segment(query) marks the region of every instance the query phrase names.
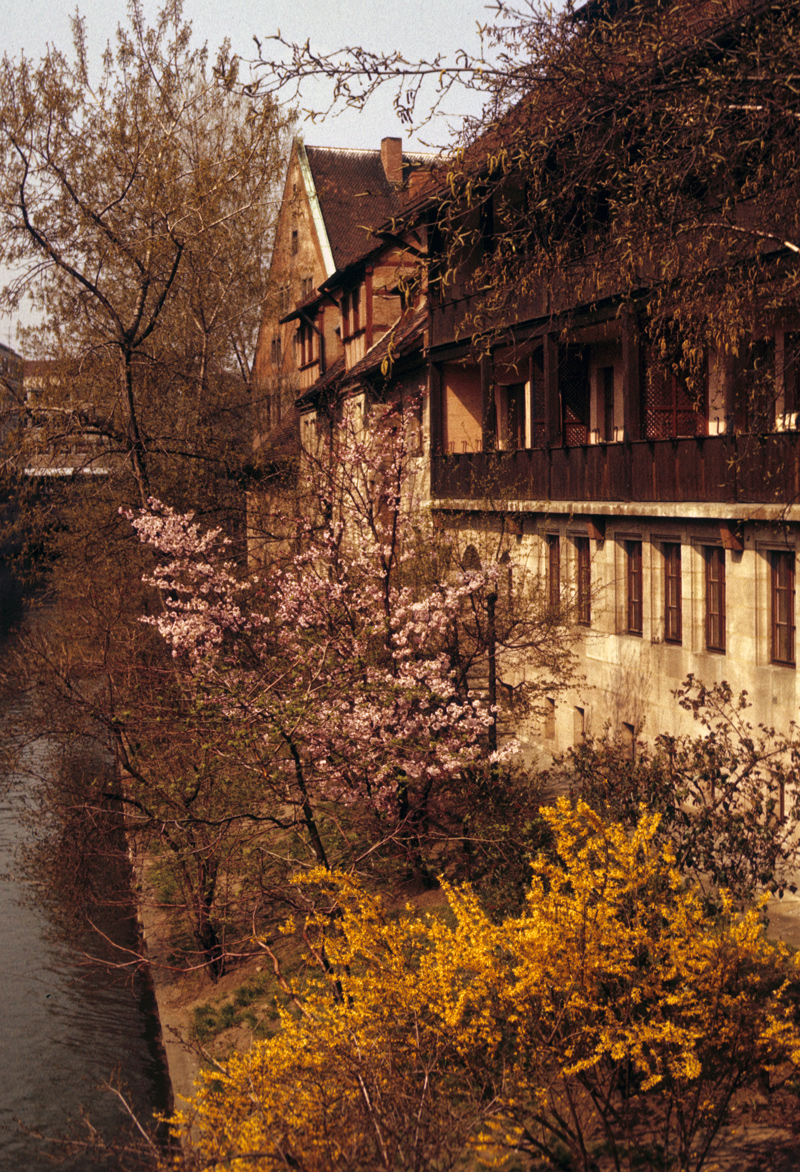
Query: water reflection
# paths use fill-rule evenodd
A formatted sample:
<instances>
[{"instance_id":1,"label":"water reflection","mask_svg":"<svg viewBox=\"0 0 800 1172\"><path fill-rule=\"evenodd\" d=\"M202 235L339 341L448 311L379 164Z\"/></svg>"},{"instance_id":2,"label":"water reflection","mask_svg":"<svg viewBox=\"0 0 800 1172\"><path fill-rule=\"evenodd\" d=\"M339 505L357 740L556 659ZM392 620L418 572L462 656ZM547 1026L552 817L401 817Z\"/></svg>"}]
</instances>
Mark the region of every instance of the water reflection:
<instances>
[{"instance_id":1,"label":"water reflection","mask_svg":"<svg viewBox=\"0 0 800 1172\"><path fill-rule=\"evenodd\" d=\"M108 1083L123 1084L135 1111L145 1118L169 1108L168 1091L159 1049L150 988L143 976L111 972L87 963L86 954L111 959L115 951L92 932L75 928L75 917L60 917L57 900L48 908L36 901L35 872L23 871L20 852L34 832L28 820L32 778L18 772L0 799L0 923L2 927L0 975L3 1003L0 1018L0 1172L52 1168L53 1149L15 1125L53 1137L70 1131L87 1136L82 1115L107 1141L122 1142L127 1120L120 1100L97 1089ZM109 905L94 910L108 936L123 947L135 948L136 937L125 890L117 888ZM82 1153L60 1157L55 1167L83 1172L137 1166L118 1156ZM31 772L48 766L46 746L40 742L27 751L37 756ZM120 868L108 868L109 883L120 882ZM1 719L14 719L9 711Z\"/></svg>"}]
</instances>

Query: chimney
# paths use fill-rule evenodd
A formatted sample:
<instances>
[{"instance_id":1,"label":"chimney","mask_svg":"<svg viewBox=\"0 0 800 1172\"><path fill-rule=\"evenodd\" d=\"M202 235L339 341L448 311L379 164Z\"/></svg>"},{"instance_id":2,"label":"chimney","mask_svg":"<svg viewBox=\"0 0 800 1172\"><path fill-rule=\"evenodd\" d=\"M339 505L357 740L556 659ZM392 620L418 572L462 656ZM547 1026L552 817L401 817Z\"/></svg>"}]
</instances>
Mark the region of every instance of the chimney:
<instances>
[{"instance_id":1,"label":"chimney","mask_svg":"<svg viewBox=\"0 0 800 1172\"><path fill-rule=\"evenodd\" d=\"M403 177L402 138L394 137L384 137L381 142L381 160L387 181L394 187L402 187Z\"/></svg>"}]
</instances>

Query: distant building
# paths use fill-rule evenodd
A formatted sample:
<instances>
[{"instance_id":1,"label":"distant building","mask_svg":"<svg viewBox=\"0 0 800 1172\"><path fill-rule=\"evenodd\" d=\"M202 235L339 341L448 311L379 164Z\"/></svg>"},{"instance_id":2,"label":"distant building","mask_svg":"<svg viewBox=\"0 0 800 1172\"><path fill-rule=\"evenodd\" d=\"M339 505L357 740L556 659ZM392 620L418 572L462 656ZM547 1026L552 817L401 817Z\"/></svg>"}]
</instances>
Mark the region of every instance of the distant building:
<instances>
[{"instance_id":1,"label":"distant building","mask_svg":"<svg viewBox=\"0 0 800 1172\"><path fill-rule=\"evenodd\" d=\"M21 424L24 404L23 377L23 358L12 349L0 342L0 459L5 460L13 453L13 440Z\"/></svg>"}]
</instances>

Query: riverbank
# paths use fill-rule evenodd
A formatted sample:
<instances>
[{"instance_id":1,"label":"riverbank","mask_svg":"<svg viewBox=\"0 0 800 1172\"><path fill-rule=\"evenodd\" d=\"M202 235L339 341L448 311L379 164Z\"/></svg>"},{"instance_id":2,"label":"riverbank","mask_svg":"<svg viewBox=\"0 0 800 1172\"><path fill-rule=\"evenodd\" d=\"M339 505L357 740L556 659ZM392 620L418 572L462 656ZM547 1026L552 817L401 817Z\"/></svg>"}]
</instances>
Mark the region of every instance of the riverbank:
<instances>
[{"instance_id":1,"label":"riverbank","mask_svg":"<svg viewBox=\"0 0 800 1172\"><path fill-rule=\"evenodd\" d=\"M201 1066L200 1054L192 1041L194 1010L203 985L206 997L209 983L204 974L194 974L176 970L170 960L172 949L172 924L169 911L161 908L143 868L138 868L135 892L142 944L147 959L157 1007L163 1049L172 1091L172 1110L180 1110L183 1101L190 1097Z\"/></svg>"},{"instance_id":2,"label":"riverbank","mask_svg":"<svg viewBox=\"0 0 800 1172\"><path fill-rule=\"evenodd\" d=\"M206 969L188 970L174 960L175 908L163 906L154 884L149 880L146 867L138 867L135 891L142 941L150 970L160 1022L162 1042L173 1093L173 1109L179 1112L193 1095L196 1080L203 1066L218 1058L223 1058L233 1050L247 1048L253 1040L254 1029L234 1018L229 1025L207 1036L197 1028L198 1016L206 1021L224 1006L232 1006L242 1001L241 990L260 982L264 967L258 956L239 963L215 982L211 980ZM272 1007L264 1005L258 1017L263 1020L273 1020Z\"/></svg>"}]
</instances>

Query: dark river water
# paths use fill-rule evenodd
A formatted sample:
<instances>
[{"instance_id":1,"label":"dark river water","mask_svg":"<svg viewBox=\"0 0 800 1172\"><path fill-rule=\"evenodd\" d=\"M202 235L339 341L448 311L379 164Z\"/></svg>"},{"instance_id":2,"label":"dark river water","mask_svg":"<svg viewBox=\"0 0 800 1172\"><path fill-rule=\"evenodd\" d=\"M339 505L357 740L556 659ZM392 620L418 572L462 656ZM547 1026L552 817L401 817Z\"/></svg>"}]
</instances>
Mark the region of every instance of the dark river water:
<instances>
[{"instance_id":1,"label":"dark river water","mask_svg":"<svg viewBox=\"0 0 800 1172\"><path fill-rule=\"evenodd\" d=\"M145 975L109 971L86 956L120 959L112 946L86 928L67 927L55 900L45 907L37 898L36 868L23 864L21 850L36 832L25 815L31 801L32 774L50 768L50 749L42 741L27 748L27 760L0 793L0 1038L0 1172L35 1172L40 1168L55 1168L87 1172L145 1167L145 1162L119 1153L127 1142L128 1120L119 1098L105 1089L110 1084L123 1088L132 1107L144 1122L169 1108L169 1087L162 1060L151 988ZM107 936L126 948L137 944L124 868L110 868L108 902L95 914ZM87 1122L119 1152L77 1148L71 1151L49 1141L67 1136L87 1138ZM15 719L13 703L0 716L6 722Z\"/></svg>"}]
</instances>

